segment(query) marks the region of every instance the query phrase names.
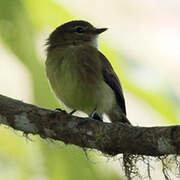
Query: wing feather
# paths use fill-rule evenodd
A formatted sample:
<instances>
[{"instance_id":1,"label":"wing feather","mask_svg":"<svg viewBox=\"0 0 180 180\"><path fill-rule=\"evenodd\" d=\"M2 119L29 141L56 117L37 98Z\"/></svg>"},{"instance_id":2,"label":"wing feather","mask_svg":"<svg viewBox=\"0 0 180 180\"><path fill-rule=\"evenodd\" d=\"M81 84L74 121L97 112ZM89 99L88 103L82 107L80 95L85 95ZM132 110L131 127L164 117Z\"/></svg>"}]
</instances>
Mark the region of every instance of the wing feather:
<instances>
[{"instance_id":1,"label":"wing feather","mask_svg":"<svg viewBox=\"0 0 180 180\"><path fill-rule=\"evenodd\" d=\"M83 47L79 49L79 54L78 56L81 63L83 63L84 56L86 59L85 63L88 63L86 69L86 71L91 70L94 74L95 75L97 73L103 74L102 75L103 80L107 83L108 87L109 85L113 91L114 91L117 102L117 103L120 107L123 113L126 115L126 110L125 101L121 85L119 80L111 65L105 56L99 51L95 48L91 46L83 46ZM94 57L93 59L91 58ZM88 58L88 62L87 60ZM99 71L100 70L102 71Z\"/></svg>"},{"instance_id":2,"label":"wing feather","mask_svg":"<svg viewBox=\"0 0 180 180\"><path fill-rule=\"evenodd\" d=\"M125 101L122 89L120 82L111 65L105 56L101 53L99 53L102 64L102 72L104 79L105 82L111 87L115 94L118 105L120 106L124 114L126 115L126 110Z\"/></svg>"}]
</instances>

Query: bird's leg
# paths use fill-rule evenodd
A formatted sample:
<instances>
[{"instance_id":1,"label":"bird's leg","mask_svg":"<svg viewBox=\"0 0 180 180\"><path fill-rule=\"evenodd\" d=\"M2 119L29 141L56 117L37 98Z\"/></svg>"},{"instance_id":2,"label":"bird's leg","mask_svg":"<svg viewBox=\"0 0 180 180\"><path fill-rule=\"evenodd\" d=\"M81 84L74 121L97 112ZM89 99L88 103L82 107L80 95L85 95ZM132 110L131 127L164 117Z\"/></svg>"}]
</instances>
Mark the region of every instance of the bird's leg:
<instances>
[{"instance_id":1,"label":"bird's leg","mask_svg":"<svg viewBox=\"0 0 180 180\"><path fill-rule=\"evenodd\" d=\"M73 110L68 114L72 115L77 111L75 110ZM55 111L57 111L61 112L63 111L59 108L56 108Z\"/></svg>"},{"instance_id":2,"label":"bird's leg","mask_svg":"<svg viewBox=\"0 0 180 180\"><path fill-rule=\"evenodd\" d=\"M75 109L73 110L68 114L72 115L77 111L75 110Z\"/></svg>"},{"instance_id":3,"label":"bird's leg","mask_svg":"<svg viewBox=\"0 0 180 180\"><path fill-rule=\"evenodd\" d=\"M90 113L89 117L96 120L100 121L104 121L102 119L102 115L99 115L96 111L97 107L95 107L93 111ZM86 124L88 122L90 122L85 119L81 121L78 125L81 125L79 126Z\"/></svg>"},{"instance_id":4,"label":"bird's leg","mask_svg":"<svg viewBox=\"0 0 180 180\"><path fill-rule=\"evenodd\" d=\"M103 119L101 114L98 114L96 110L97 109L97 105L91 113L90 113L89 117L93 118L94 119L100 121L104 121L101 119Z\"/></svg>"},{"instance_id":5,"label":"bird's leg","mask_svg":"<svg viewBox=\"0 0 180 180\"><path fill-rule=\"evenodd\" d=\"M55 111L57 111L61 112L62 110L60 108L56 108Z\"/></svg>"}]
</instances>

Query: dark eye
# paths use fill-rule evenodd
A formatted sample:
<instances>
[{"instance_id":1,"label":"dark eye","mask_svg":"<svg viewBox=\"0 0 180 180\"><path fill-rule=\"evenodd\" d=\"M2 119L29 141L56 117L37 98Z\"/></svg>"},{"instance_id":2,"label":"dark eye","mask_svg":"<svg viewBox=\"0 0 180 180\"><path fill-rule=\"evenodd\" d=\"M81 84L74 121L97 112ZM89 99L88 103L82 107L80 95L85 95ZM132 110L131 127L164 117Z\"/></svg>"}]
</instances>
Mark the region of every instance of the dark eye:
<instances>
[{"instance_id":1,"label":"dark eye","mask_svg":"<svg viewBox=\"0 0 180 180\"><path fill-rule=\"evenodd\" d=\"M84 29L81 27L77 27L76 30L77 33L84 33Z\"/></svg>"}]
</instances>

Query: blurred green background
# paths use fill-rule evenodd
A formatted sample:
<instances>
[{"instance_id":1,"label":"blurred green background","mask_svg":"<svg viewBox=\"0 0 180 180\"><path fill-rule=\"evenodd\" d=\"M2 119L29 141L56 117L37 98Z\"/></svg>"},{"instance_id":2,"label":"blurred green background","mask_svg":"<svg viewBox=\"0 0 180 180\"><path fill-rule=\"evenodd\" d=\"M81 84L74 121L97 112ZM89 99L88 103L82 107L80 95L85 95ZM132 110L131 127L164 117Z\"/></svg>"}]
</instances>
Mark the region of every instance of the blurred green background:
<instances>
[{"instance_id":1,"label":"blurred green background","mask_svg":"<svg viewBox=\"0 0 180 180\"><path fill-rule=\"evenodd\" d=\"M100 4L93 0L89 6L87 1L71 1L61 4L61 1L45 0L0 0L0 93L15 98L44 107L54 109L60 106L51 91L44 71L45 53L45 43L48 36L53 29L65 22L75 19L84 19L92 22L92 24L111 27L110 22L114 24L111 29L116 28L117 32L110 31L106 40L104 33L100 48L102 51L111 62L121 81L124 89L127 105L128 117L133 124L151 126L155 125L178 124L179 120L180 94L175 91L179 82L178 71L174 77L168 68L162 68L158 64L158 56L153 55L153 51L149 51L149 55L145 56L139 56L146 54L141 46L136 46L137 41L132 42L128 37L136 30L130 30L130 25L135 16L138 24L139 11L146 14L147 21L149 17L144 10L146 6L137 5L132 13L130 4L114 0L111 3L112 7L104 1L99 1ZM106 158L99 154L91 152L89 154L91 160L87 159L83 151L77 147L73 146L66 146L61 143L46 142L37 137L32 137L32 142L25 139L20 132L16 132L1 125L0 130L0 179L13 180L77 180L81 179L86 180L114 180L119 179L122 172L121 165L113 161L108 162ZM114 38L121 42L128 42L133 47L137 48L137 56L134 55L135 50L131 48L127 49L125 45L116 43ZM149 61L149 56L156 57L153 65L146 61L146 57ZM176 56L177 61L173 61L175 66L179 65L180 54ZM125 21L126 25L118 27L117 23ZM151 42L151 47L155 46L156 42ZM130 15L135 15L131 20ZM104 9L100 9L103 3ZM176 69L170 70L176 73ZM170 81L175 79L176 77L178 81ZM136 33L138 28L140 33L142 30L138 27ZM148 41L144 41L145 46ZM99 16L102 16L102 22ZM132 50L132 54L128 53ZM140 34L145 37L145 34ZM124 36L124 39L119 38ZM163 53L168 53L168 50ZM138 59L145 59L143 61Z\"/></svg>"}]
</instances>

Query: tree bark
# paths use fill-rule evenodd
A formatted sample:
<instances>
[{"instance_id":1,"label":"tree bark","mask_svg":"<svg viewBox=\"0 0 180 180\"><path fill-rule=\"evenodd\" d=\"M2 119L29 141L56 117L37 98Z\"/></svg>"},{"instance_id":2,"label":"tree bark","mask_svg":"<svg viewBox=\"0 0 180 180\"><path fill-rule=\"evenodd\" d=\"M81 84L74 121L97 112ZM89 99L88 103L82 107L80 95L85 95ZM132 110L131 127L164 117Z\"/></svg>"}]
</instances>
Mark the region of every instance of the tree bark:
<instances>
[{"instance_id":1,"label":"tree bark","mask_svg":"<svg viewBox=\"0 0 180 180\"><path fill-rule=\"evenodd\" d=\"M49 138L62 141L66 144L73 144L81 147L86 148L96 149L102 152L113 156L122 153L126 153L138 155L159 156L163 155L176 154L180 154L180 126L148 127L140 127L128 125L121 123L106 123L89 118L82 118L70 115L64 111L59 112L46 109L42 108L0 95L0 123L11 127L16 130L20 130L26 134L35 134L39 135L43 138Z\"/></svg>"}]
</instances>

